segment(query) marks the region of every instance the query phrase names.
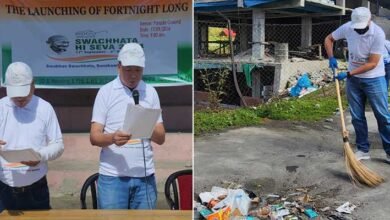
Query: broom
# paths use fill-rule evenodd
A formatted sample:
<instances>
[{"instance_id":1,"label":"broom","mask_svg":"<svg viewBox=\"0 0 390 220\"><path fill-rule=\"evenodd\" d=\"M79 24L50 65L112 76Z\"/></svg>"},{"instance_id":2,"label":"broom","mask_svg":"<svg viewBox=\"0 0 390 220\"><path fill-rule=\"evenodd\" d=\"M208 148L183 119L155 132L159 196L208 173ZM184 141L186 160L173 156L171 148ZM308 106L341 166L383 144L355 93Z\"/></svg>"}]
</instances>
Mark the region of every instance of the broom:
<instances>
[{"instance_id":1,"label":"broom","mask_svg":"<svg viewBox=\"0 0 390 220\"><path fill-rule=\"evenodd\" d=\"M370 187L378 186L380 184L385 181L382 177L371 170L358 160L357 160L353 151L349 143L348 132L345 125L344 116L341 98L339 82L337 78L335 78L337 96L341 120L342 129L342 133L344 145L345 162L348 174L353 182L354 183L359 183L364 184ZM336 72L333 68L333 73L335 77L338 76Z\"/></svg>"}]
</instances>

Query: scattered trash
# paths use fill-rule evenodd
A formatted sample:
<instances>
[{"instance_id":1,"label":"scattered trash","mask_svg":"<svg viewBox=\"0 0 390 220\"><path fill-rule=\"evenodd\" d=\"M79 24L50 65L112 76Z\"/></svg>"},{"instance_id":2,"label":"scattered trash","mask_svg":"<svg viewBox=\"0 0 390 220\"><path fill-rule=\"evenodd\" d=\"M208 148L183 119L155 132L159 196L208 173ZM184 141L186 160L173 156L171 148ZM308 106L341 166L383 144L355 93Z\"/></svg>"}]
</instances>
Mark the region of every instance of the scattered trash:
<instances>
[{"instance_id":1,"label":"scattered trash","mask_svg":"<svg viewBox=\"0 0 390 220\"><path fill-rule=\"evenodd\" d=\"M352 212L352 211L357 207L349 202L347 202L337 208L336 211L341 212L339 213L344 213L351 214Z\"/></svg>"},{"instance_id":2,"label":"scattered trash","mask_svg":"<svg viewBox=\"0 0 390 220\"><path fill-rule=\"evenodd\" d=\"M308 203L312 201L312 200L308 194L303 195L305 196L299 198L300 201L304 203Z\"/></svg>"},{"instance_id":3,"label":"scattered trash","mask_svg":"<svg viewBox=\"0 0 390 220\"><path fill-rule=\"evenodd\" d=\"M327 216L327 219L332 220L353 220L353 219L347 216L343 216L341 213L337 213L338 212L334 213L330 214L332 215Z\"/></svg>"},{"instance_id":4,"label":"scattered trash","mask_svg":"<svg viewBox=\"0 0 390 220\"><path fill-rule=\"evenodd\" d=\"M242 215L247 215L248 213L250 203L250 199L247 195L242 189L232 190L231 191L229 188L227 197L216 204L211 210L216 211L222 208L229 207L231 207L232 214L233 213L237 215L239 214Z\"/></svg>"},{"instance_id":5,"label":"scattered trash","mask_svg":"<svg viewBox=\"0 0 390 220\"><path fill-rule=\"evenodd\" d=\"M269 198L278 198L281 196L274 194L270 194L266 196Z\"/></svg>"},{"instance_id":6,"label":"scattered trash","mask_svg":"<svg viewBox=\"0 0 390 220\"><path fill-rule=\"evenodd\" d=\"M324 120L327 122L331 122L335 121L331 118Z\"/></svg>"},{"instance_id":7,"label":"scattered trash","mask_svg":"<svg viewBox=\"0 0 390 220\"><path fill-rule=\"evenodd\" d=\"M295 196L303 194L300 192L295 192L297 193L292 193L287 196Z\"/></svg>"},{"instance_id":8,"label":"scattered trash","mask_svg":"<svg viewBox=\"0 0 390 220\"><path fill-rule=\"evenodd\" d=\"M296 85L289 89L289 92L290 96L295 97L302 97L302 96L314 91L317 90L314 86L313 88L312 82L311 82L307 73L304 73L298 80L296 84Z\"/></svg>"},{"instance_id":9,"label":"scattered trash","mask_svg":"<svg viewBox=\"0 0 390 220\"><path fill-rule=\"evenodd\" d=\"M225 207L227 208L224 208L220 210L206 216L206 219L209 220L225 220L229 219L229 218L231 215L231 211L230 207Z\"/></svg>"},{"instance_id":10,"label":"scattered trash","mask_svg":"<svg viewBox=\"0 0 390 220\"><path fill-rule=\"evenodd\" d=\"M271 209L267 206L268 207L264 207L260 208L258 212L257 211L257 216L262 217L266 217L270 215L271 211Z\"/></svg>"},{"instance_id":11,"label":"scattered trash","mask_svg":"<svg viewBox=\"0 0 390 220\"><path fill-rule=\"evenodd\" d=\"M199 194L200 203L196 203L194 207L195 212L194 216L199 216L207 220L229 220L233 219L240 220L258 219L263 220L315 220L327 218L333 220L348 220L342 214L335 211L331 212L329 206L324 207L321 195L314 195L309 193L313 188L301 188L293 189L275 194L274 193L261 195L261 192L255 193L247 189L234 189L217 187L213 186L211 192L204 192ZM355 206L347 202L338 208L337 211L345 213L351 213ZM226 185L237 186L237 184L229 183Z\"/></svg>"},{"instance_id":12,"label":"scattered trash","mask_svg":"<svg viewBox=\"0 0 390 220\"><path fill-rule=\"evenodd\" d=\"M203 192L199 194L200 200L201 198L202 203L207 203L213 199L215 197L210 193L212 192Z\"/></svg>"},{"instance_id":13,"label":"scattered trash","mask_svg":"<svg viewBox=\"0 0 390 220\"><path fill-rule=\"evenodd\" d=\"M304 213L310 218L314 218L318 217L318 214L312 209L305 209Z\"/></svg>"},{"instance_id":14,"label":"scattered trash","mask_svg":"<svg viewBox=\"0 0 390 220\"><path fill-rule=\"evenodd\" d=\"M288 209L282 208L283 209L276 210L271 213L271 220L272 218L277 219L281 219L285 216L289 215L290 213Z\"/></svg>"}]
</instances>

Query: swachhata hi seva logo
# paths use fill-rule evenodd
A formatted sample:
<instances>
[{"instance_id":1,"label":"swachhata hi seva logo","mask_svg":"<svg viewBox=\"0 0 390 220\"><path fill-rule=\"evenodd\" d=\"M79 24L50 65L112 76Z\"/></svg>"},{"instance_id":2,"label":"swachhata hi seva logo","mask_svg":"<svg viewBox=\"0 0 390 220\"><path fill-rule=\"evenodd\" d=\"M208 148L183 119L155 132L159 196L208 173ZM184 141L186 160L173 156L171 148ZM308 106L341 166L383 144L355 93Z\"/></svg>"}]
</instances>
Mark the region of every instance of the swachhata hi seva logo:
<instances>
[{"instance_id":1,"label":"swachhata hi seva logo","mask_svg":"<svg viewBox=\"0 0 390 220\"><path fill-rule=\"evenodd\" d=\"M74 36L70 41L65 36L56 34L49 37L46 42L50 49L55 53L54 56L48 55L49 58L56 61L76 63L98 62L116 60L118 51L127 43L136 42L134 43L139 43L137 37L121 36L107 36L110 32L105 30L103 31L84 30L80 31L76 31Z\"/></svg>"},{"instance_id":2,"label":"swachhata hi seva logo","mask_svg":"<svg viewBox=\"0 0 390 220\"><path fill-rule=\"evenodd\" d=\"M65 36L59 35L53 35L48 38L46 42L49 46L52 51L59 55L66 51L69 46L69 41Z\"/></svg>"}]
</instances>

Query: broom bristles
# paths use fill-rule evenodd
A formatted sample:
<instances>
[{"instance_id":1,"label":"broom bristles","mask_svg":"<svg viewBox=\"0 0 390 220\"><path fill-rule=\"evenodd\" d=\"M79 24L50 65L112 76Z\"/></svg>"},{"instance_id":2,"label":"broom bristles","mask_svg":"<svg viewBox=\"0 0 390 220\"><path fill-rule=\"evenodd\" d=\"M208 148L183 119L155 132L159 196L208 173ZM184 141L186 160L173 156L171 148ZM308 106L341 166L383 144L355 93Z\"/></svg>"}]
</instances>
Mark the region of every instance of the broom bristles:
<instances>
[{"instance_id":1,"label":"broom bristles","mask_svg":"<svg viewBox=\"0 0 390 220\"><path fill-rule=\"evenodd\" d=\"M370 187L372 187L377 186L383 182L384 182L384 178L377 174L371 170L358 160L356 159L355 155L350 146L349 142L345 142L344 144L345 162L348 174L353 181L355 183L359 183L364 184Z\"/></svg>"}]
</instances>

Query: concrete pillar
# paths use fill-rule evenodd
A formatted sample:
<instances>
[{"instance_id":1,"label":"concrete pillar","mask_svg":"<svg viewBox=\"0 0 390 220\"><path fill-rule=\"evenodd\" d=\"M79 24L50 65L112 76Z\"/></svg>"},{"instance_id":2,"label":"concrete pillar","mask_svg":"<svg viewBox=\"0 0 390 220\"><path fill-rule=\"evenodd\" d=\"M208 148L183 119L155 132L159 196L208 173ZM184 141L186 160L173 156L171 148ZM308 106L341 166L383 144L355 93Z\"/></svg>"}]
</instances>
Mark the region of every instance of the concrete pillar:
<instances>
[{"instance_id":1,"label":"concrete pillar","mask_svg":"<svg viewBox=\"0 0 390 220\"><path fill-rule=\"evenodd\" d=\"M274 77L273 90L273 94L274 96L278 96L280 90L283 89L284 89L281 85L282 69L283 65L281 64L276 64L275 67Z\"/></svg>"},{"instance_id":2,"label":"concrete pillar","mask_svg":"<svg viewBox=\"0 0 390 220\"><path fill-rule=\"evenodd\" d=\"M198 19L198 15L194 15L194 50L193 48L194 54L194 58L197 58L199 54L199 30Z\"/></svg>"},{"instance_id":3,"label":"concrete pillar","mask_svg":"<svg viewBox=\"0 0 390 220\"><path fill-rule=\"evenodd\" d=\"M261 88L260 71L257 69L253 69L251 73L252 77L252 97L255 97L260 98L261 96Z\"/></svg>"},{"instance_id":4,"label":"concrete pillar","mask_svg":"<svg viewBox=\"0 0 390 220\"><path fill-rule=\"evenodd\" d=\"M237 0L237 7L240 8L244 8L244 0Z\"/></svg>"},{"instance_id":5,"label":"concrete pillar","mask_svg":"<svg viewBox=\"0 0 390 220\"><path fill-rule=\"evenodd\" d=\"M345 0L336 0L336 5L340 6L341 8L342 6L342 15L345 15L345 10L346 4Z\"/></svg>"},{"instance_id":6,"label":"concrete pillar","mask_svg":"<svg viewBox=\"0 0 390 220\"><path fill-rule=\"evenodd\" d=\"M367 0L362 0L361 6L364 7L370 8L370 2Z\"/></svg>"},{"instance_id":7,"label":"concrete pillar","mask_svg":"<svg viewBox=\"0 0 390 220\"><path fill-rule=\"evenodd\" d=\"M252 48L252 60L257 61L255 60L260 60L264 58L264 45L262 44L265 40L265 11L259 8L254 8L252 11L253 24L252 29L252 42L253 40Z\"/></svg>"},{"instance_id":8,"label":"concrete pillar","mask_svg":"<svg viewBox=\"0 0 390 220\"><path fill-rule=\"evenodd\" d=\"M208 25L205 23L198 23L198 27L200 30L200 49L199 53L201 56L207 53L208 51L208 44L206 43L208 40Z\"/></svg>"},{"instance_id":9,"label":"concrete pillar","mask_svg":"<svg viewBox=\"0 0 390 220\"><path fill-rule=\"evenodd\" d=\"M287 61L288 61L288 43L277 43L273 46L275 46L275 62L278 63L283 63Z\"/></svg>"},{"instance_id":10,"label":"concrete pillar","mask_svg":"<svg viewBox=\"0 0 390 220\"><path fill-rule=\"evenodd\" d=\"M302 17L301 22L302 26L301 31L301 47L308 47L312 45L312 18L310 17Z\"/></svg>"},{"instance_id":11,"label":"concrete pillar","mask_svg":"<svg viewBox=\"0 0 390 220\"><path fill-rule=\"evenodd\" d=\"M242 25L239 30L240 44L240 51L243 52L247 50L248 49L249 35L251 33L248 27L248 25Z\"/></svg>"}]
</instances>

